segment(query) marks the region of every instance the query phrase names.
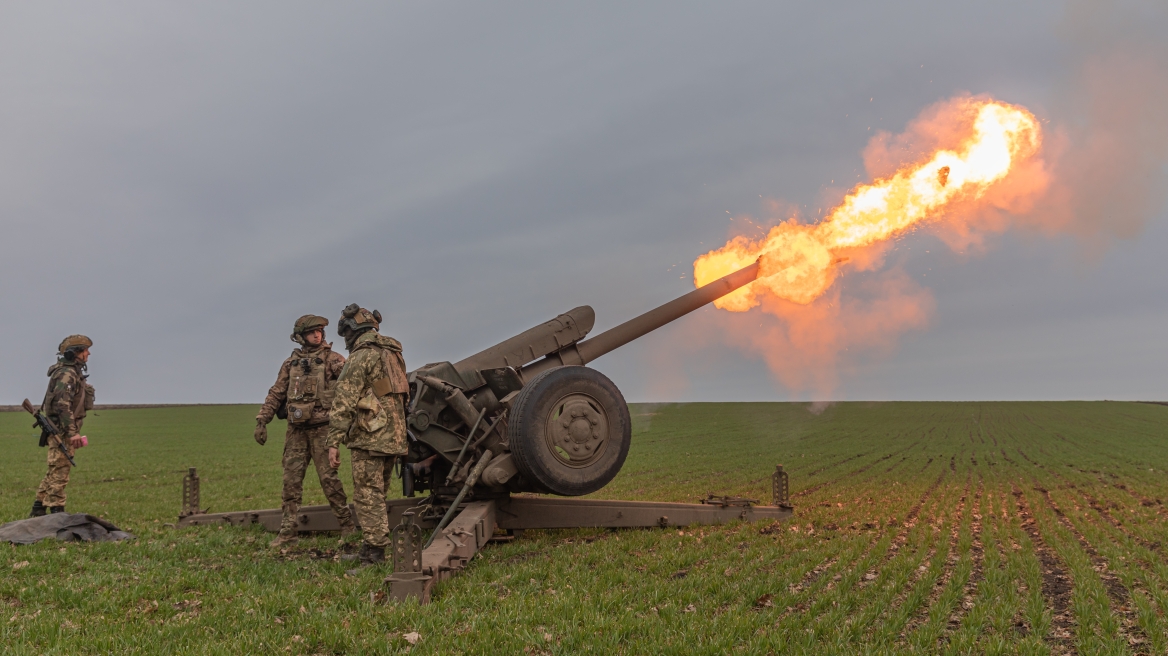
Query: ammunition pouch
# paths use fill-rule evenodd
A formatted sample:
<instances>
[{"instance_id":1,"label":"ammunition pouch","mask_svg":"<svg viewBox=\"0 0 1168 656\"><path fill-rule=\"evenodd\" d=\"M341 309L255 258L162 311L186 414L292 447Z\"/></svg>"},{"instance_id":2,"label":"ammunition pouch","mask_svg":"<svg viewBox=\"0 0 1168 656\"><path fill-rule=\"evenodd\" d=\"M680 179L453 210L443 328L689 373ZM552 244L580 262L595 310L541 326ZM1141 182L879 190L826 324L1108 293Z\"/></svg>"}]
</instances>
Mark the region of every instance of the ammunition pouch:
<instances>
[{"instance_id":1,"label":"ammunition pouch","mask_svg":"<svg viewBox=\"0 0 1168 656\"><path fill-rule=\"evenodd\" d=\"M276 410L275 415L278 419L284 420L288 419L288 412L287 403L285 399L279 406Z\"/></svg>"},{"instance_id":2,"label":"ammunition pouch","mask_svg":"<svg viewBox=\"0 0 1168 656\"><path fill-rule=\"evenodd\" d=\"M95 404L95 391L93 385L85 384L85 394L84 409L88 411L93 409Z\"/></svg>"},{"instance_id":3,"label":"ammunition pouch","mask_svg":"<svg viewBox=\"0 0 1168 656\"><path fill-rule=\"evenodd\" d=\"M368 433L374 434L385 428L389 422L388 414L372 391L368 391L358 402L356 406L356 422L361 429Z\"/></svg>"},{"instance_id":4,"label":"ammunition pouch","mask_svg":"<svg viewBox=\"0 0 1168 656\"><path fill-rule=\"evenodd\" d=\"M312 420L313 412L316 406L316 401L307 401L305 402L295 402L286 404L286 411L288 423L293 425L305 424Z\"/></svg>"}]
</instances>

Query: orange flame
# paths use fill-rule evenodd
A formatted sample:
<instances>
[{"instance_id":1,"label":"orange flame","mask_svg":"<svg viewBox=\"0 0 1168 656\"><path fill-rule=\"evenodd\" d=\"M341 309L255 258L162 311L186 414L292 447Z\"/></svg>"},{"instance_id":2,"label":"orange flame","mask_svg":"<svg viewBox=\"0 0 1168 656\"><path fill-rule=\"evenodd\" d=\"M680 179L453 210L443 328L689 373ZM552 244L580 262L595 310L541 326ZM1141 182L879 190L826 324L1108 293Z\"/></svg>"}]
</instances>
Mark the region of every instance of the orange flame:
<instances>
[{"instance_id":1,"label":"orange flame","mask_svg":"<svg viewBox=\"0 0 1168 656\"><path fill-rule=\"evenodd\" d=\"M694 284L699 287L760 259L759 279L714 303L716 307L738 313L759 305L758 295L762 290L800 304L809 304L831 287L850 250L882 243L921 224L942 217L946 210L960 202L980 199L994 184L1004 180L1016 165L1038 153L1042 133L1037 119L1025 108L991 100L970 99L954 106L953 122L961 124L964 136L955 148L935 150L926 160L902 167L888 177L854 188L820 224L801 224L792 219L773 227L765 237L756 241L739 235L723 247L700 256L694 263Z\"/></svg>"}]
</instances>

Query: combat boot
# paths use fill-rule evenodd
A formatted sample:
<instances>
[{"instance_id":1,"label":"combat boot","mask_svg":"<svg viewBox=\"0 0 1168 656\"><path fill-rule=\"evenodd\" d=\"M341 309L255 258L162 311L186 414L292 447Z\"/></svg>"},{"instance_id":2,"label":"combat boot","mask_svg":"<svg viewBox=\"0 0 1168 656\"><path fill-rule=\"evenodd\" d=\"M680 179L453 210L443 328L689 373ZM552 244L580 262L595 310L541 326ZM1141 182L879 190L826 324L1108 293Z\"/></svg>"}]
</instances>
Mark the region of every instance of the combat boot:
<instances>
[{"instance_id":1,"label":"combat boot","mask_svg":"<svg viewBox=\"0 0 1168 656\"><path fill-rule=\"evenodd\" d=\"M294 531L287 532L282 530L275 539L269 543L271 547L275 548L295 545L298 541L298 534Z\"/></svg>"},{"instance_id":2,"label":"combat boot","mask_svg":"<svg viewBox=\"0 0 1168 656\"><path fill-rule=\"evenodd\" d=\"M33 503L31 512L29 516L31 518L43 516L47 514L47 509L39 499L33 501Z\"/></svg>"},{"instance_id":3,"label":"combat boot","mask_svg":"<svg viewBox=\"0 0 1168 656\"><path fill-rule=\"evenodd\" d=\"M371 545L363 541L361 550L358 555L360 561L362 566L372 566L381 564L385 562L385 548Z\"/></svg>"},{"instance_id":4,"label":"combat boot","mask_svg":"<svg viewBox=\"0 0 1168 656\"><path fill-rule=\"evenodd\" d=\"M373 546L364 541L358 554L348 554L341 556L341 560L359 560L358 568L346 571L351 576L356 576L362 568L370 567L379 565L385 563L385 548Z\"/></svg>"},{"instance_id":5,"label":"combat boot","mask_svg":"<svg viewBox=\"0 0 1168 656\"><path fill-rule=\"evenodd\" d=\"M52 506L48 509L50 513L65 513L65 505L60 505L58 506Z\"/></svg>"},{"instance_id":6,"label":"combat boot","mask_svg":"<svg viewBox=\"0 0 1168 656\"><path fill-rule=\"evenodd\" d=\"M346 539L346 538L357 533L357 529L351 519L350 521L341 525L340 532L340 536L342 540Z\"/></svg>"}]
</instances>

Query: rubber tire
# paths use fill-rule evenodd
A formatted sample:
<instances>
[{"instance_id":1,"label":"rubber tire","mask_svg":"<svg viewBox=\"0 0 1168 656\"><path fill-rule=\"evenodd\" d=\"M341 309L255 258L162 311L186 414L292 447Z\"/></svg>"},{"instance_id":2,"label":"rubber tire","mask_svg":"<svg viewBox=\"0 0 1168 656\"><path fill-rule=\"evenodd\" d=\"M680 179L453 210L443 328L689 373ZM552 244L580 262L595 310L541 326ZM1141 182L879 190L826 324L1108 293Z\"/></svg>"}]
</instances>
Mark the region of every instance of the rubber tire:
<instances>
[{"instance_id":1,"label":"rubber tire","mask_svg":"<svg viewBox=\"0 0 1168 656\"><path fill-rule=\"evenodd\" d=\"M582 366L563 366L540 373L521 390L513 406L508 431L510 449L517 467L525 477L547 492L563 496L577 496L592 493L604 487L619 473L627 456L631 439L631 420L626 402L616 385L599 371ZM556 403L570 393L584 393L596 399L603 407L608 418L608 435L604 453L597 461L583 468L569 467L552 454L546 438L547 420Z\"/></svg>"}]
</instances>

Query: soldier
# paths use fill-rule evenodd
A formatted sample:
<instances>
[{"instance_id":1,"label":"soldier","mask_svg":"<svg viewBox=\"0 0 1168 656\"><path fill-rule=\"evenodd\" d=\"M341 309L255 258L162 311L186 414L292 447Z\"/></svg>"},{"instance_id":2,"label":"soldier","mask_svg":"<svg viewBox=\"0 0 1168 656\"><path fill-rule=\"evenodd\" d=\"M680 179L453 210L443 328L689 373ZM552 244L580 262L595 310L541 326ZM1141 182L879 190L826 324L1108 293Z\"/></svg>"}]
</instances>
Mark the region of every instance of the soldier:
<instances>
[{"instance_id":1,"label":"soldier","mask_svg":"<svg viewBox=\"0 0 1168 656\"><path fill-rule=\"evenodd\" d=\"M338 444L345 444L351 452L354 489L354 501L364 538L358 558L364 566L384 562L389 536L386 496L389 480L396 458L407 453L405 410L408 386L401 344L397 340L378 334L381 314L352 304L345 308L337 330L344 339L350 355L337 383L328 433L329 459L332 466L339 466Z\"/></svg>"},{"instance_id":2,"label":"soldier","mask_svg":"<svg viewBox=\"0 0 1168 656\"><path fill-rule=\"evenodd\" d=\"M65 489L68 482L71 466L70 459L82 443L79 432L87 410L92 409L94 401L94 388L87 384L87 362L92 341L84 335L70 335L60 343L58 351L58 362L48 369L49 383L40 411L60 430L60 437L50 435L47 454L48 471L37 490L30 517L44 516L47 512L65 512L66 495ZM59 441L69 453L67 457L58 446Z\"/></svg>"},{"instance_id":3,"label":"soldier","mask_svg":"<svg viewBox=\"0 0 1168 656\"><path fill-rule=\"evenodd\" d=\"M326 448L326 438L330 417L330 408L337 379L345 363L345 357L331 350L332 345L324 341L324 329L329 323L325 317L305 314L296 321L291 339L300 345L281 366L275 384L271 387L258 415L254 438L262 446L267 440L267 425L282 408L286 408L288 421L283 457L282 523L278 536L270 543L273 548L297 542L297 514L301 506L303 481L309 460L314 462L321 486L340 525L342 537L352 534L355 529L343 486L338 477L335 465L330 464Z\"/></svg>"}]
</instances>

